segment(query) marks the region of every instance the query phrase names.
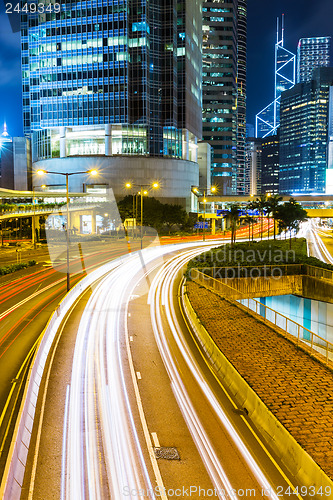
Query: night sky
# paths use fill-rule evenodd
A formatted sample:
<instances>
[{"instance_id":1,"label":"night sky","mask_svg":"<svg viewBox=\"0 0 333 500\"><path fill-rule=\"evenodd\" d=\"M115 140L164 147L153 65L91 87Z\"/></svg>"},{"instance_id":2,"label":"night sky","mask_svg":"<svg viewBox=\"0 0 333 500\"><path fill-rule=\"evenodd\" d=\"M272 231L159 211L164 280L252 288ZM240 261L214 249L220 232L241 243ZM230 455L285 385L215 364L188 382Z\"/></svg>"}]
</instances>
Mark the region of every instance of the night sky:
<instances>
[{"instance_id":1,"label":"night sky","mask_svg":"<svg viewBox=\"0 0 333 500\"><path fill-rule=\"evenodd\" d=\"M247 119L248 123L254 124L255 114L272 101L274 96L274 45L276 38L276 18L283 13L285 14L285 47L292 52L296 51L298 39L302 37L333 35L333 0L278 0L248 0L248 28ZM20 35L12 32L8 18L4 11L4 5L1 1L0 6L0 126L2 130L2 122L6 120L9 133L13 136L22 135L21 87L20 52Z\"/></svg>"}]
</instances>

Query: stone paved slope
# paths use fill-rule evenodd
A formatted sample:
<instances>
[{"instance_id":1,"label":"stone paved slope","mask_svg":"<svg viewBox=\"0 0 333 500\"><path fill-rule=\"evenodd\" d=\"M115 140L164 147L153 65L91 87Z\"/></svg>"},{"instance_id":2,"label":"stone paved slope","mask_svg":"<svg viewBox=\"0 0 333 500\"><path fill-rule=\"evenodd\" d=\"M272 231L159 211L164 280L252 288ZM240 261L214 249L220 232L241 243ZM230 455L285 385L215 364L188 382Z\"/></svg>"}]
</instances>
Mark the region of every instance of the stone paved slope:
<instances>
[{"instance_id":1,"label":"stone paved slope","mask_svg":"<svg viewBox=\"0 0 333 500\"><path fill-rule=\"evenodd\" d=\"M329 476L333 479L333 374L331 370L312 358L274 330L248 313L243 309L193 282L187 282L188 295L194 309L203 324L223 353L267 406L297 441Z\"/></svg>"}]
</instances>

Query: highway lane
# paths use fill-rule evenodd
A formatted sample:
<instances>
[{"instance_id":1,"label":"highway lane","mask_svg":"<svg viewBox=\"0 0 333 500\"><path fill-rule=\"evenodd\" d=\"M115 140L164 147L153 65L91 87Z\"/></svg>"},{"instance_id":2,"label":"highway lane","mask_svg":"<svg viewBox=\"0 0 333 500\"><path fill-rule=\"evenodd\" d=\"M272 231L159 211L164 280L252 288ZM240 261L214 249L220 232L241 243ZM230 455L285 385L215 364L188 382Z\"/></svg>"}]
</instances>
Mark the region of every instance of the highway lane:
<instances>
[{"instance_id":1,"label":"highway lane","mask_svg":"<svg viewBox=\"0 0 333 500\"><path fill-rule=\"evenodd\" d=\"M297 493L297 486L300 492L301 485L294 484L294 480L280 464L280 460L269 450L269 446L256 430L242 409L237 407L205 361L205 356L201 354L187 321L184 317L180 302L180 296L184 292L181 285L181 274L182 262L176 259L155 277L151 289L151 316L153 324L155 323L155 338L160 347L160 351L165 353L164 362L167 367L172 381L176 384L178 379L179 388L174 390L181 404L191 407L183 409L183 413L196 440L197 446L207 467L216 488L227 490L228 481L232 492L240 492L235 498L244 497L244 490L255 492L260 498L263 490L272 492L269 498L278 498L277 494L281 489L286 492L290 491L293 498L302 498ZM287 493L278 497L283 498L288 497ZM223 480L224 474L229 481ZM207 414L209 418L202 417Z\"/></svg>"},{"instance_id":2,"label":"highway lane","mask_svg":"<svg viewBox=\"0 0 333 500\"><path fill-rule=\"evenodd\" d=\"M310 256L313 256L321 260L326 263L333 264L333 242L331 232L325 231L321 228L312 220L310 220L302 225L301 234L307 238L308 244L308 251Z\"/></svg>"},{"instance_id":3,"label":"highway lane","mask_svg":"<svg viewBox=\"0 0 333 500\"><path fill-rule=\"evenodd\" d=\"M12 397L13 389L15 396L25 372L20 372L23 363L32 347L38 340L50 316L66 293L66 276L64 272L66 264L62 263L55 268L28 269L20 272L20 277L16 278L11 275L7 275L0 280L0 367L1 371L0 388L0 477L3 471L9 444L10 435L13 430L14 418L8 422L8 416L12 413L12 403L9 399L16 400ZM112 249L100 249L85 257L85 269L82 273L81 257L76 258L71 261L71 285L75 284L89 271L128 251L127 244L123 242ZM6 445L2 442L6 438ZM16 417L14 413L11 417Z\"/></svg>"},{"instance_id":4,"label":"highway lane","mask_svg":"<svg viewBox=\"0 0 333 500\"><path fill-rule=\"evenodd\" d=\"M137 256L135 261L128 263L129 268L117 270L105 279L102 289L98 284L90 299L77 331L73 334L77 337L71 378L65 382L70 384L68 411L69 428L67 433L68 439L65 456L62 460L66 465L63 475L62 483L68 493L66 498L110 498L100 493L107 491L113 492L112 498L124 498L120 494L124 484L136 488L143 486L151 489L150 479L153 466L146 466L133 419L138 419L138 413L135 418L128 409L129 400L123 397L123 366L119 364L119 358L124 354L123 335L120 340L119 323L124 313L124 305L123 294L133 277L145 262ZM28 498L59 498L61 485L59 475L51 482L48 472L61 462L58 451L50 449L49 432L43 430L36 469L36 480L34 488L29 483L24 490L33 489L33 495ZM66 405L65 391L59 391L59 375L54 381L53 392L49 391L46 398L58 403L63 417ZM64 418L48 421L48 412L52 412L52 408L46 407L43 429L53 429L59 436ZM73 330L72 326L65 326L63 335L67 336ZM100 453L107 453L101 468ZM59 439L51 439L52 445L59 444ZM60 367L64 369L65 364L61 358ZM175 250L174 246L164 251L169 252ZM162 248L155 250L159 254L164 252ZM33 451L30 451L30 461L33 461ZM46 488L50 496L45 497ZM146 457L148 464L151 453ZM31 478L31 471L26 477ZM108 480L105 484L105 474Z\"/></svg>"},{"instance_id":5,"label":"highway lane","mask_svg":"<svg viewBox=\"0 0 333 500\"><path fill-rule=\"evenodd\" d=\"M185 261L200 250L194 249L185 256L178 256L163 267L160 256L180 249L173 245L173 249L155 249L142 260L138 254L104 278L95 288L84 311L78 328L71 377L67 394L59 403L65 419L65 444L62 455L62 478L57 491L62 487L63 498L126 498L131 490L133 499L141 491L150 491L150 498L154 498L154 487L158 486L160 490L192 485L208 489L214 487L229 493L215 496L221 498L241 498L247 488L256 492L273 487L270 498L288 498L283 495L278 497L274 492L279 485L286 490L294 484L269 452L262 439L232 402L201 356L184 320L177 302L179 297L179 272ZM37 456L37 477L41 483L30 498L43 498L43 465L51 451L42 447ZM156 460L154 450L158 445L179 447L180 461ZM148 286L151 291L147 302ZM302 498L294 493L292 498Z\"/></svg>"}]
</instances>

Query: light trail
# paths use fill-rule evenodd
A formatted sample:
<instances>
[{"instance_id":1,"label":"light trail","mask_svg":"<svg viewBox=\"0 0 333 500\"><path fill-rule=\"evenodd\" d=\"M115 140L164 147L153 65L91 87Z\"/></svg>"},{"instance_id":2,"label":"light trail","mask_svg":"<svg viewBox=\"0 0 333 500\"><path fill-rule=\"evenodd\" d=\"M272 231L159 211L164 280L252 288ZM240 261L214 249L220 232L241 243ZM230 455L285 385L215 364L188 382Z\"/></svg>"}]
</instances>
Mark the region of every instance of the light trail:
<instances>
[{"instance_id":1,"label":"light trail","mask_svg":"<svg viewBox=\"0 0 333 500\"><path fill-rule=\"evenodd\" d=\"M122 497L125 486L134 491L142 490L151 492L151 497L155 498L154 491L143 454L127 392L123 362L124 354L122 345L126 316L126 302L144 275L144 268L164 255L185 247L182 245L173 245L169 247L155 247L128 257L125 262L101 281L94 290L83 313L78 330L73 362L68 409L68 418L66 470L61 473L66 476L66 499L83 498L96 499L103 498L103 491L107 490L111 498L118 500ZM102 477L100 466L98 431L102 436L102 453L106 469L106 477ZM126 292L130 284L131 293ZM197 244L203 246L201 242Z\"/></svg>"},{"instance_id":2,"label":"light trail","mask_svg":"<svg viewBox=\"0 0 333 500\"><path fill-rule=\"evenodd\" d=\"M323 242L318 233L318 228L311 220L304 231L307 238L314 247L314 256L327 263L333 264L333 260L332 256Z\"/></svg>"},{"instance_id":3,"label":"light trail","mask_svg":"<svg viewBox=\"0 0 333 500\"><path fill-rule=\"evenodd\" d=\"M63 459L62 482L65 486L65 498L99 499L109 497L116 500L123 498L124 489L150 492L150 498L155 498L153 483L161 485L161 478L144 418L140 415L151 465L145 462L146 453L142 448L141 431L136 426L137 408L131 408L129 396L133 389L125 379L125 370L129 363L132 370L132 379L136 377L132 362L125 359L130 350L124 351L124 335L128 334L127 322L129 301L135 296L135 287L156 268L160 268L151 283L148 298L150 306L152 325L158 347L171 381L173 391L203 462L220 498L237 499L236 489L228 477L215 450L204 424L201 420L190 398L169 347L163 321L164 313L178 348L198 386L205 395L215 414L232 439L240 453L246 469L251 471L258 490L271 491L270 498L275 500L279 498L268 480L226 415L189 347L179 325L174 307L172 292L177 275L189 259L205 250L221 243L216 241L204 243L187 244L192 249L185 252L185 244L151 248L130 256L97 284L82 315L75 347L68 405L67 443L63 447L67 454ZM168 263L162 265L160 258L183 249L182 255L170 259ZM140 412L140 400L137 387L132 380ZM295 493L295 498L302 498Z\"/></svg>"},{"instance_id":4,"label":"light trail","mask_svg":"<svg viewBox=\"0 0 333 500\"><path fill-rule=\"evenodd\" d=\"M198 364L189 349L184 338L173 307L172 289L177 275L189 259L193 257L193 253L188 252L187 255L175 258L172 262L165 265L155 277L150 291L151 319L157 343L175 390L175 394L180 405L183 409L184 417L191 432L199 452L202 457L216 489L228 491L230 498L238 498L232 492L238 489L232 487L226 476L216 455L213 447L204 431L204 427L194 409L184 403L190 401L180 375L173 360L163 328L162 317L160 303L165 304L165 313L174 338L194 378L214 409L221 422L228 432L263 489L272 492L271 499L278 500L278 497L237 433L221 407L216 397L207 383Z\"/></svg>"}]
</instances>

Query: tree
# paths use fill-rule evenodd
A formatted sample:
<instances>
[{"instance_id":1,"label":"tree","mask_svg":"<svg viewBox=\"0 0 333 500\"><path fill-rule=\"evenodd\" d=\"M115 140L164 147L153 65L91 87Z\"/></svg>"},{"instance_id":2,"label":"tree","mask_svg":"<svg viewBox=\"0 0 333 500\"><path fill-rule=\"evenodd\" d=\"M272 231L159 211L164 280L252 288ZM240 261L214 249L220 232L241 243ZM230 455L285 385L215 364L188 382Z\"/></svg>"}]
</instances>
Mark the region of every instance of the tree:
<instances>
[{"instance_id":1,"label":"tree","mask_svg":"<svg viewBox=\"0 0 333 500\"><path fill-rule=\"evenodd\" d=\"M170 233L175 226L183 227L187 224L189 224L189 219L185 210L180 205L170 204L164 204L155 198L147 196L143 197L143 225L152 227L160 233L166 230ZM119 213L123 222L127 218L133 218L133 199L132 195L128 195L121 200L118 204ZM140 209L139 207L138 216L140 221Z\"/></svg>"},{"instance_id":2,"label":"tree","mask_svg":"<svg viewBox=\"0 0 333 500\"><path fill-rule=\"evenodd\" d=\"M229 213L227 217L228 217L230 221L231 231L231 242L232 246L235 243L236 239L236 233L237 225L239 221L239 217L240 205L237 203L233 203L230 208L230 209Z\"/></svg>"},{"instance_id":3,"label":"tree","mask_svg":"<svg viewBox=\"0 0 333 500\"><path fill-rule=\"evenodd\" d=\"M291 247L291 235L293 230L298 231L300 223L307 219L307 213L305 209L294 199L291 197L289 201L281 205L279 205L276 211L276 216L279 223L280 230L290 231L290 249Z\"/></svg>"},{"instance_id":4,"label":"tree","mask_svg":"<svg viewBox=\"0 0 333 500\"><path fill-rule=\"evenodd\" d=\"M252 201L247 204L247 209L253 211L257 211L258 209L258 205L256 201ZM252 218L252 242L254 239L254 225L257 221L254 217L253 215Z\"/></svg>"},{"instance_id":5,"label":"tree","mask_svg":"<svg viewBox=\"0 0 333 500\"><path fill-rule=\"evenodd\" d=\"M259 213L261 221L261 241L263 238L263 219L266 208L267 210L268 204L266 194L261 194L259 198L257 198L253 203L252 201L252 206L259 210Z\"/></svg>"},{"instance_id":6,"label":"tree","mask_svg":"<svg viewBox=\"0 0 333 500\"><path fill-rule=\"evenodd\" d=\"M253 222L253 217L249 215L247 215L244 217L244 221L247 225L248 223L249 229L249 244L251 240L251 225ZM253 235L253 231L252 229L252 233Z\"/></svg>"},{"instance_id":7,"label":"tree","mask_svg":"<svg viewBox=\"0 0 333 500\"><path fill-rule=\"evenodd\" d=\"M275 194L270 197L267 201L268 216L269 218L270 214L273 216L274 222L274 241L276 238L276 224L278 209L283 198L277 194Z\"/></svg>"}]
</instances>

